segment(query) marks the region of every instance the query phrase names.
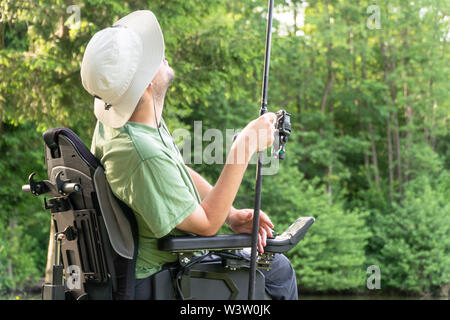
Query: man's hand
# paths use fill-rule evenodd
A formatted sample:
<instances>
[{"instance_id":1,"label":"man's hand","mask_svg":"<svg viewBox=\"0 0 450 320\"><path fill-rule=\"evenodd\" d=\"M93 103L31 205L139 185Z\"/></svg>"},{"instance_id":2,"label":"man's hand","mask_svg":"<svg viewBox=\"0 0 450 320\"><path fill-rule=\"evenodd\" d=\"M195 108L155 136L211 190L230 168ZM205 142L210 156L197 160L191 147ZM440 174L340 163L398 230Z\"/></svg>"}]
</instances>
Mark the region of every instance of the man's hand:
<instances>
[{"instance_id":1,"label":"man's hand","mask_svg":"<svg viewBox=\"0 0 450 320\"><path fill-rule=\"evenodd\" d=\"M232 230L237 233L242 233L251 234L253 227L253 209L233 209L229 214L226 221ZM260 253L264 253L264 248L266 245L267 236L273 237L272 232L274 226L270 219L264 212L260 210L259 234L258 237L258 250Z\"/></svg>"},{"instance_id":2,"label":"man's hand","mask_svg":"<svg viewBox=\"0 0 450 320\"><path fill-rule=\"evenodd\" d=\"M244 145L248 145L252 153L258 151L262 151L270 147L274 143L275 132L276 114L272 112L268 112L251 121L247 125L240 133L237 137L236 142L238 144L240 139Z\"/></svg>"}]
</instances>

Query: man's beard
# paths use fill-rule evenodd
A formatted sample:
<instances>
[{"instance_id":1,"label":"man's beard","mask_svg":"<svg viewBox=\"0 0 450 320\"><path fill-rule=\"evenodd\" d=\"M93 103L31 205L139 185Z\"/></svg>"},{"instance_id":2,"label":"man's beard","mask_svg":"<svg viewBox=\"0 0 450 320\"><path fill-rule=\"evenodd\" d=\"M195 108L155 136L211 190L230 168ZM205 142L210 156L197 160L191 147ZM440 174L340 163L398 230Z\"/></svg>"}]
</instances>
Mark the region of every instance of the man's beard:
<instances>
[{"instance_id":1,"label":"man's beard","mask_svg":"<svg viewBox=\"0 0 450 320\"><path fill-rule=\"evenodd\" d=\"M167 72L167 77L164 82L155 83L154 90L155 88L155 98L158 102L158 104L162 103L163 102L167 92L167 90L174 79L175 77L175 73L171 67L169 72Z\"/></svg>"},{"instance_id":2,"label":"man's beard","mask_svg":"<svg viewBox=\"0 0 450 320\"><path fill-rule=\"evenodd\" d=\"M164 82L161 82L155 83L154 88L154 93L156 102L158 106L162 106L166 94L169 86L172 82L174 79L174 73L173 69L170 70L172 71L167 73L167 77Z\"/></svg>"}]
</instances>

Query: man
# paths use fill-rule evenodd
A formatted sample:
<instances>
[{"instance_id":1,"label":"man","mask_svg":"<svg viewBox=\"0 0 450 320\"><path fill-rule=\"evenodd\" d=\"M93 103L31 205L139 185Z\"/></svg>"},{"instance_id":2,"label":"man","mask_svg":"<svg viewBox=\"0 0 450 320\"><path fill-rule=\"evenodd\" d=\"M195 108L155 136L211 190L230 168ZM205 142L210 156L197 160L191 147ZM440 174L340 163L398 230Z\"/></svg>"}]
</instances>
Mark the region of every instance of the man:
<instances>
[{"instance_id":1,"label":"man","mask_svg":"<svg viewBox=\"0 0 450 320\"><path fill-rule=\"evenodd\" d=\"M95 97L94 112L98 120L92 142L91 151L102 163L108 181L114 194L132 208L137 220L139 232L139 245L136 266L136 299L151 299L151 276L160 270L163 265L176 259L172 254L157 250L157 239L169 234L181 235L187 232L205 236L215 235L225 222L237 233L251 233L253 209L236 210L232 205L252 153L266 149L273 143L275 114L268 113L250 122L239 135L233 144L222 172L216 184L212 186L196 172L186 166L162 118L165 94L175 75L164 55L164 41L162 32L155 16L149 11L136 11L121 19L112 26L96 33L90 41L83 58L81 75L84 88ZM282 255L277 255L270 272L265 272L267 292L275 299L297 299L295 274L288 260ZM263 252L267 237L272 235L273 224L265 213L261 211L258 250ZM240 252L247 259L248 254Z\"/></svg>"}]
</instances>

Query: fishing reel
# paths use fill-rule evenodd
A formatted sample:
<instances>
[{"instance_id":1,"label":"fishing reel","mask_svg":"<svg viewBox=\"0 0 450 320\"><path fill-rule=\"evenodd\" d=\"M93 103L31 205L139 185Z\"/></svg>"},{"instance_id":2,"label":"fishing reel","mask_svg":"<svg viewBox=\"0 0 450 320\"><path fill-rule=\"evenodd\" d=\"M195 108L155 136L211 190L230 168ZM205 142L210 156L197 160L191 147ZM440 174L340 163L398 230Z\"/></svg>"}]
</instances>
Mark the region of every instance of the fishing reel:
<instances>
[{"instance_id":1,"label":"fishing reel","mask_svg":"<svg viewBox=\"0 0 450 320\"><path fill-rule=\"evenodd\" d=\"M276 131L275 136L275 140L272 149L272 155L277 158L281 160L285 159L286 148L286 144L288 140L288 137L291 133L291 123L290 118L291 114L288 113L284 110L279 110L276 114L276 118L277 116L275 127Z\"/></svg>"}]
</instances>

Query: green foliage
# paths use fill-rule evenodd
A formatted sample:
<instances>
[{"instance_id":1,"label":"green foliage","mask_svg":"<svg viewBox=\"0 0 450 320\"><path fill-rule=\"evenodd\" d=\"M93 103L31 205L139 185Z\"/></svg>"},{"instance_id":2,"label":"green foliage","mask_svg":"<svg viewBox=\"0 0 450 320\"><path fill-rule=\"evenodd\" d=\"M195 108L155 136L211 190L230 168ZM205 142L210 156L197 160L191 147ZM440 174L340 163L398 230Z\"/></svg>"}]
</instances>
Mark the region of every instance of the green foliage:
<instances>
[{"instance_id":1,"label":"green foliage","mask_svg":"<svg viewBox=\"0 0 450 320\"><path fill-rule=\"evenodd\" d=\"M433 181L427 176L422 176L415 179L408 184L405 194L405 199L402 204L395 204L390 212L382 214L377 214L373 228L374 234L380 244L380 248L374 256L374 262L380 266L382 277L382 285L410 292L427 293L436 293L442 284L450 282L450 216L450 204L448 200L448 192L450 188L450 177L447 172Z\"/></svg>"},{"instance_id":2,"label":"green foliage","mask_svg":"<svg viewBox=\"0 0 450 320\"><path fill-rule=\"evenodd\" d=\"M14 125L7 122L3 122L0 144L0 152L3 156L0 165L0 219L0 291L7 289L20 290L31 286L41 277L45 271L46 250L50 221L50 214L42 210L42 202L35 198L21 191L22 185L27 184L27 177L33 171L45 173L43 150L40 133L36 131L36 127L30 124Z\"/></svg>"},{"instance_id":3,"label":"green foliage","mask_svg":"<svg viewBox=\"0 0 450 320\"><path fill-rule=\"evenodd\" d=\"M365 224L366 213L358 209L350 210L344 210L342 199L332 201L317 178L309 181L289 162L283 163L278 174L271 176L264 176L264 191L262 195L263 202L262 207L271 216L276 228L280 233L300 216L313 216L316 220L307 235L295 249L291 250L288 255L296 272L300 288L310 291L353 290L362 289L365 282L365 247L370 234Z\"/></svg>"}]
</instances>

